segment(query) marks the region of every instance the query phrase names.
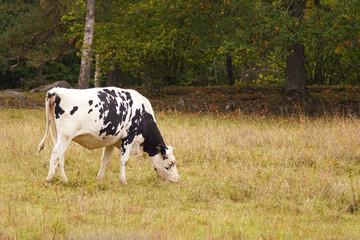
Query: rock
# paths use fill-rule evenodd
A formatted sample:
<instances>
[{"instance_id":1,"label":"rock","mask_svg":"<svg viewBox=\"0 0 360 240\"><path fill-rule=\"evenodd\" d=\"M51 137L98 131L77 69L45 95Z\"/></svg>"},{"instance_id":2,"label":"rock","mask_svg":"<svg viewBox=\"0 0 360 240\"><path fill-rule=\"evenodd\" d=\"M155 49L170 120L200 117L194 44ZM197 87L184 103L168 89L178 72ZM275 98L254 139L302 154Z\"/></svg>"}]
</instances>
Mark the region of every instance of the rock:
<instances>
[{"instance_id":1,"label":"rock","mask_svg":"<svg viewBox=\"0 0 360 240\"><path fill-rule=\"evenodd\" d=\"M236 109L236 103L232 101L231 101L225 106L225 110L228 111L235 111Z\"/></svg>"},{"instance_id":2,"label":"rock","mask_svg":"<svg viewBox=\"0 0 360 240\"><path fill-rule=\"evenodd\" d=\"M184 106L185 106L185 100L182 98L180 98L177 102L179 105Z\"/></svg>"},{"instance_id":3,"label":"rock","mask_svg":"<svg viewBox=\"0 0 360 240\"><path fill-rule=\"evenodd\" d=\"M55 87L71 88L71 86L68 82L64 81L59 81L46 85L44 85L33 89L29 92L46 92L51 89Z\"/></svg>"},{"instance_id":4,"label":"rock","mask_svg":"<svg viewBox=\"0 0 360 240\"><path fill-rule=\"evenodd\" d=\"M20 99L25 99L28 97L23 93L18 91L12 90L6 90L2 92L2 95L6 97L10 97Z\"/></svg>"}]
</instances>

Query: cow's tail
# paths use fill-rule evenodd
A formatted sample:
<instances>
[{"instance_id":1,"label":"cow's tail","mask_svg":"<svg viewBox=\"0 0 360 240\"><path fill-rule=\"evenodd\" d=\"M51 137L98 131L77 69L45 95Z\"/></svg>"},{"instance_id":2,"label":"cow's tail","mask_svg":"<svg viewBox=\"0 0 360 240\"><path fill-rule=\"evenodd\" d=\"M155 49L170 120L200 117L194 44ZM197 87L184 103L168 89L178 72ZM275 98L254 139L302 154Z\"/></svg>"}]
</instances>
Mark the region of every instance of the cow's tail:
<instances>
[{"instance_id":1,"label":"cow's tail","mask_svg":"<svg viewBox=\"0 0 360 240\"><path fill-rule=\"evenodd\" d=\"M51 112L52 108L52 106L54 103L54 96L49 97L49 93L47 93L45 99L45 103L46 121L46 127L45 134L39 145L39 148L38 153L42 152L41 151L45 146L46 139L49 133L49 127L52 125L50 124L55 124L51 121L54 121L54 118L50 116L53 116Z\"/></svg>"}]
</instances>

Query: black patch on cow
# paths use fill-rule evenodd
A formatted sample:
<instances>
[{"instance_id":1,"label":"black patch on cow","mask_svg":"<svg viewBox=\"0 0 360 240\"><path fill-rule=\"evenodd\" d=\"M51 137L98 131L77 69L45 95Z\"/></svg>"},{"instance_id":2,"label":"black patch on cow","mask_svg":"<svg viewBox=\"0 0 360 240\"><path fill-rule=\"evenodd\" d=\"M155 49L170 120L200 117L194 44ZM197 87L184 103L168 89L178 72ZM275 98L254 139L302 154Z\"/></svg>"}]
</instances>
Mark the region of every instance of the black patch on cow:
<instances>
[{"instance_id":1,"label":"black patch on cow","mask_svg":"<svg viewBox=\"0 0 360 240\"><path fill-rule=\"evenodd\" d=\"M61 98L57 95L56 95L54 103L55 103L54 114L55 112L55 118L57 119L61 117L59 116L65 113L65 112L60 106Z\"/></svg>"},{"instance_id":2,"label":"black patch on cow","mask_svg":"<svg viewBox=\"0 0 360 240\"><path fill-rule=\"evenodd\" d=\"M51 98L51 97L55 95L55 93L48 93L47 96L47 100Z\"/></svg>"},{"instance_id":3,"label":"black patch on cow","mask_svg":"<svg viewBox=\"0 0 360 240\"><path fill-rule=\"evenodd\" d=\"M74 106L72 110L70 111L70 115L72 115L78 110L78 106Z\"/></svg>"},{"instance_id":4,"label":"black patch on cow","mask_svg":"<svg viewBox=\"0 0 360 240\"><path fill-rule=\"evenodd\" d=\"M90 107L93 103L93 100L89 100L88 102Z\"/></svg>"},{"instance_id":5,"label":"black patch on cow","mask_svg":"<svg viewBox=\"0 0 360 240\"><path fill-rule=\"evenodd\" d=\"M161 144L160 143L157 147L157 150L159 154L160 152L162 156L163 154L163 157L166 153L166 149L167 149L165 145Z\"/></svg>"},{"instance_id":6,"label":"black patch on cow","mask_svg":"<svg viewBox=\"0 0 360 240\"><path fill-rule=\"evenodd\" d=\"M94 109L89 109L88 114L90 114L93 110Z\"/></svg>"},{"instance_id":7,"label":"black patch on cow","mask_svg":"<svg viewBox=\"0 0 360 240\"><path fill-rule=\"evenodd\" d=\"M98 104L96 104L95 107L96 109L98 106Z\"/></svg>"},{"instance_id":8,"label":"black patch on cow","mask_svg":"<svg viewBox=\"0 0 360 240\"><path fill-rule=\"evenodd\" d=\"M130 93L129 92L125 92L126 98L129 102L130 107L132 107L133 103L133 101Z\"/></svg>"},{"instance_id":9,"label":"black patch on cow","mask_svg":"<svg viewBox=\"0 0 360 240\"><path fill-rule=\"evenodd\" d=\"M141 123L141 113L140 109L137 109L134 116L131 118L131 124L129 128L128 130L127 128L127 133L126 137L122 139L122 152L124 155L125 151L125 145L131 144L136 136L140 134L141 134L142 127L140 123Z\"/></svg>"},{"instance_id":10,"label":"black patch on cow","mask_svg":"<svg viewBox=\"0 0 360 240\"><path fill-rule=\"evenodd\" d=\"M156 124L153 117L150 113L146 112L143 104L141 109L137 109L134 116L131 118L132 120L130 128L127 131L127 135L122 141L122 152L124 155L125 149L125 145L131 144L136 136L141 135L144 137L144 142L140 145L143 147L143 151L147 153L151 157L152 157L159 153L157 147L160 145L166 146L165 145L164 141Z\"/></svg>"},{"instance_id":11,"label":"black patch on cow","mask_svg":"<svg viewBox=\"0 0 360 240\"><path fill-rule=\"evenodd\" d=\"M118 133L117 129L126 118L128 111L127 111L129 107L127 102L121 101L114 90L105 89L98 92L98 97L100 101L99 104L99 120L103 120L103 126L99 132L99 136L105 133L105 136L112 135L117 135Z\"/></svg>"},{"instance_id":12,"label":"black patch on cow","mask_svg":"<svg viewBox=\"0 0 360 240\"><path fill-rule=\"evenodd\" d=\"M142 145L144 150L150 157L155 156L157 153L158 155L157 146L162 145L166 146L165 145L164 141L156 124L151 114L150 114L146 112L143 119L144 125L144 131L142 134L145 140L144 141Z\"/></svg>"},{"instance_id":13,"label":"black patch on cow","mask_svg":"<svg viewBox=\"0 0 360 240\"><path fill-rule=\"evenodd\" d=\"M126 96L126 99L129 100L131 99L131 94L128 92L124 92Z\"/></svg>"},{"instance_id":14,"label":"black patch on cow","mask_svg":"<svg viewBox=\"0 0 360 240\"><path fill-rule=\"evenodd\" d=\"M120 97L122 101L126 101L125 97L122 95L123 91L122 92L118 92L118 96Z\"/></svg>"}]
</instances>

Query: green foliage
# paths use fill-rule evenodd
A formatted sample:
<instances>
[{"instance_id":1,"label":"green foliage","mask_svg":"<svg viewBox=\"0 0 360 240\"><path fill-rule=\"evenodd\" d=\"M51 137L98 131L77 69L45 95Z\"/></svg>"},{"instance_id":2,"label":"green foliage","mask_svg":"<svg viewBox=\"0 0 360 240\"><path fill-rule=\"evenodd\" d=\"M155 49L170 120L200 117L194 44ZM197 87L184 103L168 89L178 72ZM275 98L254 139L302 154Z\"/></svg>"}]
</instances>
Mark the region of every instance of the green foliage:
<instances>
[{"instance_id":1,"label":"green foliage","mask_svg":"<svg viewBox=\"0 0 360 240\"><path fill-rule=\"evenodd\" d=\"M360 26L359 21L360 17L359 13L360 9L360 5L358 1L325 1L319 6L309 6L305 16L307 26L306 31L307 38L304 41L307 47L308 75L310 84L348 84L359 85L360 67L359 63L360 57Z\"/></svg>"},{"instance_id":2,"label":"green foliage","mask_svg":"<svg viewBox=\"0 0 360 240\"><path fill-rule=\"evenodd\" d=\"M209 85L226 84L227 78L226 54L232 56L235 82L284 83L285 59L289 53L287 47L296 42L305 46L307 79L307 84L347 84L358 85L360 76L360 1L327 0L323 1L311 0L279 0L275 1L261 0L251 1L237 0L212 1L206 0L139 0L133 1L97 0L96 5L96 20L93 55L99 54L102 80L105 86L108 71L117 68L127 75L126 85L145 85L152 94L165 85ZM3 0L0 9L0 88L17 87L27 88L47 81L65 79L74 84L77 78L77 68L61 63L71 61L75 51L79 54L81 50L84 27L85 8L86 4L84 0L68 1L35 1ZM37 76L42 67L44 76ZM50 62L60 65L50 67Z\"/></svg>"},{"instance_id":3,"label":"green foliage","mask_svg":"<svg viewBox=\"0 0 360 240\"><path fill-rule=\"evenodd\" d=\"M67 10L62 1L33 1L3 0L0 9L0 23L3 23L0 29L0 77L2 82L0 88L26 88L33 87L46 82L46 76L42 76L42 70L43 66L50 62L58 60L62 61L63 58L73 53L73 46L77 39L68 39L64 33L66 31L68 23L61 22L61 18Z\"/></svg>"},{"instance_id":4,"label":"green foliage","mask_svg":"<svg viewBox=\"0 0 360 240\"><path fill-rule=\"evenodd\" d=\"M111 5L114 10L104 9L99 10L111 14L115 9L116 13L111 15L111 21L108 21L108 14L104 19L100 18L99 23L95 31L95 51L100 53L104 70L117 64L125 71L129 71L135 76L143 81L150 91L155 91L154 87L160 87L164 85L170 85L179 84L182 78L182 74L188 70L200 65L204 64L210 59L208 56L208 46L203 42L207 41L199 38L197 30L204 26L205 20L202 15L196 16L195 12L199 10L194 1L185 1L146 1L126 2Z\"/></svg>"},{"instance_id":5,"label":"green foliage","mask_svg":"<svg viewBox=\"0 0 360 240\"><path fill-rule=\"evenodd\" d=\"M61 61L47 63L47 64L43 66L43 75L46 82L48 82L64 80L68 82L73 86L77 85L77 80L79 72L80 64L80 60L78 56L77 57L75 52L73 55L70 55Z\"/></svg>"},{"instance_id":6,"label":"green foliage","mask_svg":"<svg viewBox=\"0 0 360 240\"><path fill-rule=\"evenodd\" d=\"M358 1L273 1L269 4L261 5L261 12L256 21L259 25L259 30L255 33L254 44L258 43L257 50L264 54L275 56L277 62L282 58L288 54L286 46L295 42L305 45L306 55L307 80L309 84L343 84L348 83L355 84L359 84L359 70L360 32L359 17L360 19L359 9L360 5ZM291 3L295 3L296 8L292 10Z\"/></svg>"}]
</instances>

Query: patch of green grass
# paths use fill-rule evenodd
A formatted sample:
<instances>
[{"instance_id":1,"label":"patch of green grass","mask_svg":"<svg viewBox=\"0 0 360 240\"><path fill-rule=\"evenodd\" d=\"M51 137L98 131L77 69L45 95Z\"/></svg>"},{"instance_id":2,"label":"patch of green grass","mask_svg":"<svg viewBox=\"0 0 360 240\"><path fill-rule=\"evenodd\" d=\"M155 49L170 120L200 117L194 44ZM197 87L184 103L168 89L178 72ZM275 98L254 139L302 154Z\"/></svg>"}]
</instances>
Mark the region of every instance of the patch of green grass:
<instances>
[{"instance_id":1,"label":"patch of green grass","mask_svg":"<svg viewBox=\"0 0 360 240\"><path fill-rule=\"evenodd\" d=\"M159 179L144 156L133 156L127 164L127 187L119 184L119 151L115 152L102 182L95 180L100 165L101 149L89 151L72 142L65 155L65 170L69 179L68 183L61 182L58 172L53 183L49 184L45 182L53 144L50 136L42 154L37 154L38 145L45 131L45 116L42 110L0 110L0 117L0 217L0 239L202 239L360 239L360 147L360 120L335 118L318 120L302 119L298 121L282 119L276 120L271 119L265 120L242 118L223 118L219 116L202 115L158 114L157 121L166 143L174 147L181 181L178 185Z\"/></svg>"}]
</instances>

